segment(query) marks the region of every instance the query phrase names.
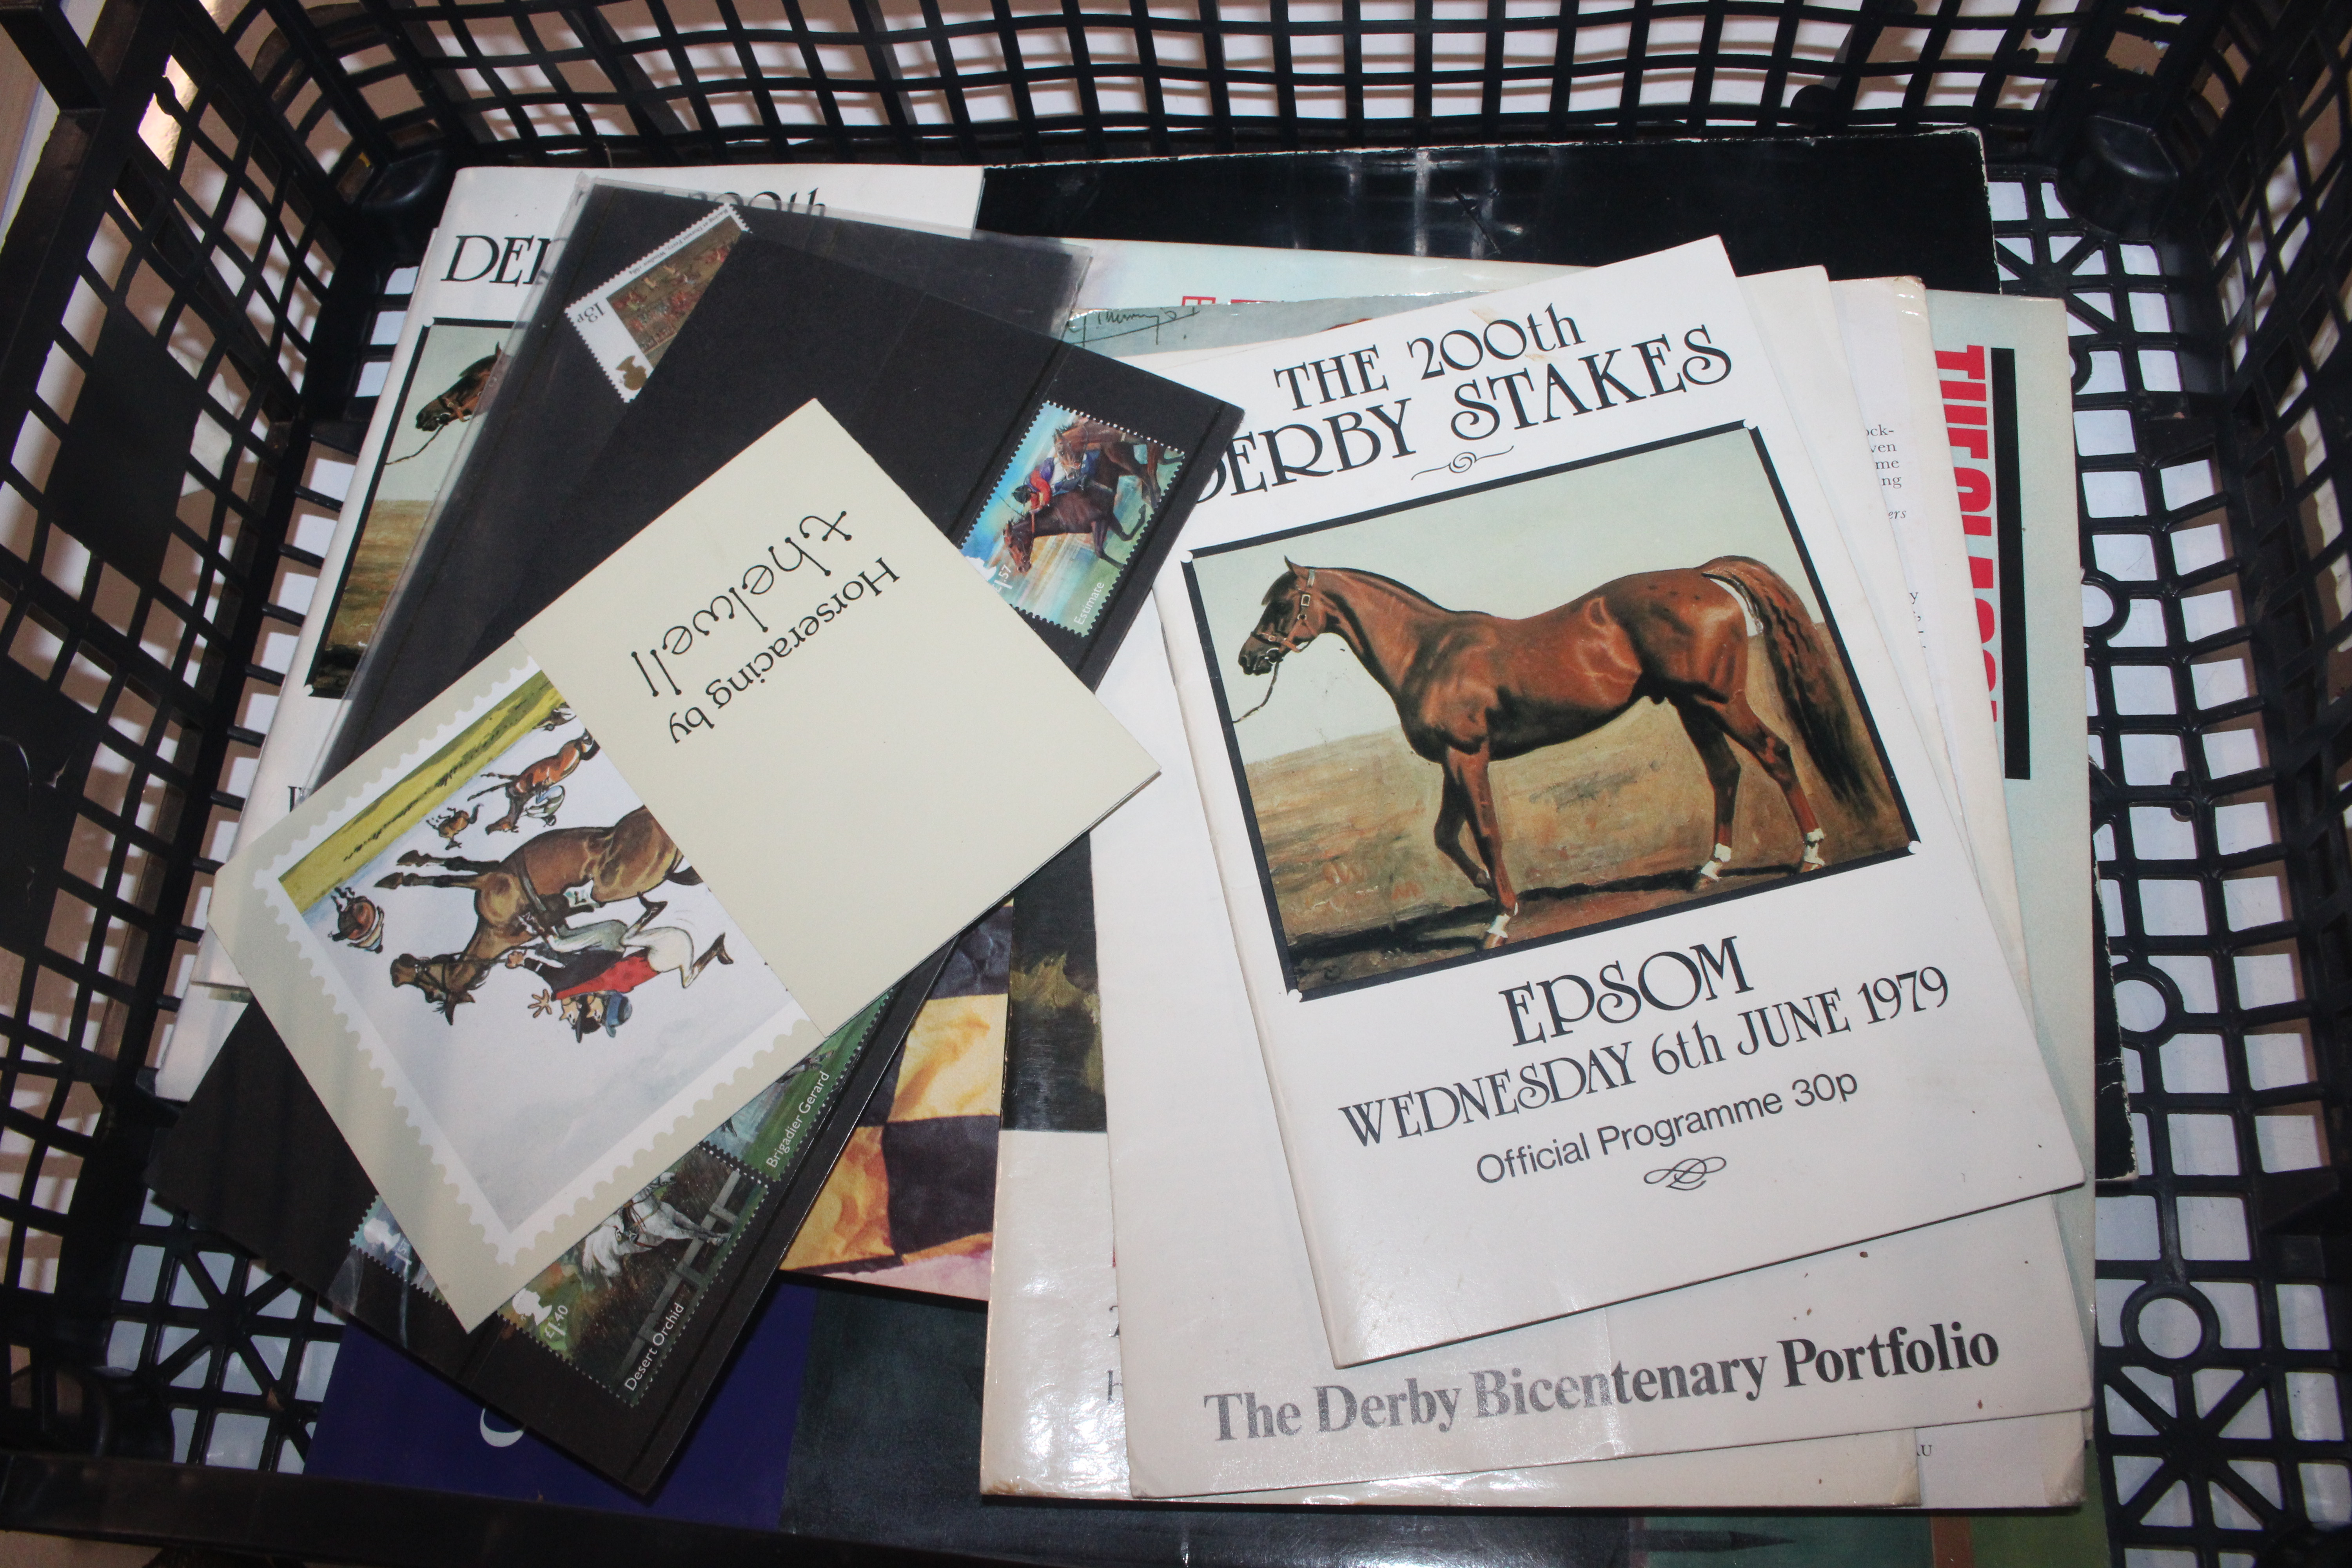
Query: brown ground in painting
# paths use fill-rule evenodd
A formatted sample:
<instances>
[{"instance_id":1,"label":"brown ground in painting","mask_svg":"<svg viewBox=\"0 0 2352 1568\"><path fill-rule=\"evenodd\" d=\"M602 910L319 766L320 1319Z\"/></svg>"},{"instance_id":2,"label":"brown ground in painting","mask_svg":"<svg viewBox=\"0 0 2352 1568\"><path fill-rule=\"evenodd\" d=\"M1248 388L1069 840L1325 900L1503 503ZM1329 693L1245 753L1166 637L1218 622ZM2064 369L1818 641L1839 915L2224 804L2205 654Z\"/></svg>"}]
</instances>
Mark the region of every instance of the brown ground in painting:
<instances>
[{"instance_id":1,"label":"brown ground in painting","mask_svg":"<svg viewBox=\"0 0 2352 1568\"><path fill-rule=\"evenodd\" d=\"M1713 835L1713 796L1698 756L1671 706L1644 702L1593 734L1496 765L1491 772L1508 868L1521 893L1511 937L1527 940L1752 888L1757 878L1794 878L1802 839L1781 793L1746 753L1733 837L1734 860L1722 887L1693 891L1691 872L1708 857ZM1435 849L1433 834L1440 796L1440 770L1414 754L1394 730L1287 754L1248 766L1250 792L1299 987L1308 992L1475 952L1496 908ZM1796 749L1801 779L1828 836L1823 850L1832 866L1904 846L1908 837L1888 790L1853 811L1830 795L1784 714L1760 643L1752 647L1750 700L1763 720Z\"/></svg>"},{"instance_id":2,"label":"brown ground in painting","mask_svg":"<svg viewBox=\"0 0 2352 1568\"><path fill-rule=\"evenodd\" d=\"M371 509L353 547L333 620L322 637L311 677L311 689L321 695L341 695L380 619L386 601L422 530L432 503L428 501L379 500Z\"/></svg>"}]
</instances>

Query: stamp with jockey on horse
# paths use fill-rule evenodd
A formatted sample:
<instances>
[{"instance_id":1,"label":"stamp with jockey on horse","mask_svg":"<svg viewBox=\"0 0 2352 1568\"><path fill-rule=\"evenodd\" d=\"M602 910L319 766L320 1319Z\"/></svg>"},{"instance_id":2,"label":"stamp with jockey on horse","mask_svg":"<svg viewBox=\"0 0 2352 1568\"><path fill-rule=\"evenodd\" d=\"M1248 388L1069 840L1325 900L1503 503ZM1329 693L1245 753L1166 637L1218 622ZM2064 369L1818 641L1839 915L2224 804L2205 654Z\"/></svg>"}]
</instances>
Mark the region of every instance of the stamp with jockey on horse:
<instances>
[{"instance_id":1,"label":"stamp with jockey on horse","mask_svg":"<svg viewBox=\"0 0 2352 1568\"><path fill-rule=\"evenodd\" d=\"M1166 448L1100 420L1079 416L1055 436L1052 450L1010 494L1016 513L1003 538L1014 572L1024 574L1031 569L1034 540L1046 536L1086 535L1095 553L1107 559L1110 535L1130 541L1148 522L1162 499L1157 472ZM1132 476L1146 503L1134 526L1121 525L1116 510L1120 479Z\"/></svg>"},{"instance_id":2,"label":"stamp with jockey on horse","mask_svg":"<svg viewBox=\"0 0 2352 1568\"><path fill-rule=\"evenodd\" d=\"M509 952L567 932L571 912L635 898L646 910L640 927L666 906L646 896L666 881L692 887L702 880L649 810L640 805L610 826L557 828L536 834L499 862L407 851L399 858L400 865L444 867L441 873L394 872L377 880L378 888L435 887L472 890L477 927L463 950L427 958L404 952L390 963L393 984L415 986L454 1024L457 1005L471 1001L474 988Z\"/></svg>"},{"instance_id":3,"label":"stamp with jockey on horse","mask_svg":"<svg viewBox=\"0 0 2352 1568\"><path fill-rule=\"evenodd\" d=\"M1565 605L1523 620L1445 609L1399 582L1367 571L1285 563L1237 657L1244 673L1262 676L1325 632L1339 637L1393 701L1407 744L1444 772L1434 837L1439 851L1499 907L1482 945L1503 946L1520 903L1508 869L1489 775L1489 764L1590 734L1645 699L1673 705L1714 786L1715 839L1711 856L1690 874L1694 889L1717 882L1728 861L1741 769L1734 744L1754 757L1784 796L1804 840L1799 875L1823 868L1825 833L1799 779L1790 745L1759 718L1748 699L1749 625L1760 626L1781 700L1822 780L1843 804L1864 801L1879 771L1840 689L1831 657L1790 584L1759 560L1726 554L1696 566L1621 576Z\"/></svg>"}]
</instances>

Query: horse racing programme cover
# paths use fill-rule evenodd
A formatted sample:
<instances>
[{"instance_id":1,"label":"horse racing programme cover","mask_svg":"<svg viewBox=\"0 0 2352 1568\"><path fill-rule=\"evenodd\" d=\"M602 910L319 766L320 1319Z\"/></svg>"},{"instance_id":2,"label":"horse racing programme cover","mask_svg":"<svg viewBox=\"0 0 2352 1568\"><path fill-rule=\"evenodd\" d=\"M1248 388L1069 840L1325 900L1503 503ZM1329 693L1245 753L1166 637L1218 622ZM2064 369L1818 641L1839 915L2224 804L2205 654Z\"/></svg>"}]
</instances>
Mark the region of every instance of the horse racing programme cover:
<instances>
[{"instance_id":1,"label":"horse racing programme cover","mask_svg":"<svg viewBox=\"0 0 2352 1568\"><path fill-rule=\"evenodd\" d=\"M1729 1274L2072 1185L2082 1172L1922 740L1721 247L1710 240L1621 265L1214 359L1175 374L1250 411L1158 587L1185 717L1335 1361L1342 1367Z\"/></svg>"}]
</instances>

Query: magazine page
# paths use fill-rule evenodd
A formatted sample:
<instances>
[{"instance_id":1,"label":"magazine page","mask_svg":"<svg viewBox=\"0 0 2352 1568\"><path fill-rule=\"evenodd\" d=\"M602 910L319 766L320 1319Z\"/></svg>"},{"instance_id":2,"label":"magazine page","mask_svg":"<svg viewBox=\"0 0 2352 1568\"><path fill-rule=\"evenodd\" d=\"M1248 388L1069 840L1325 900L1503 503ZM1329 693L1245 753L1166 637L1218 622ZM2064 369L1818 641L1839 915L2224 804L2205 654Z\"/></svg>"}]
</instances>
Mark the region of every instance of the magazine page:
<instances>
[{"instance_id":1,"label":"magazine page","mask_svg":"<svg viewBox=\"0 0 2352 1568\"><path fill-rule=\"evenodd\" d=\"M1234 353L1182 374L1255 409L1195 514L1190 555L1162 577L1163 617L1336 1360L1348 1364L1724 1274L2074 1184L2081 1174L1973 876L1862 592L1719 247L1710 242L1515 292L1366 323L1357 346L1289 364L1281 347ZM1741 809L1744 752L1763 768ZM1664 1230L1687 1239L1674 1250L1637 1243Z\"/></svg>"},{"instance_id":2,"label":"magazine page","mask_svg":"<svg viewBox=\"0 0 2352 1568\"><path fill-rule=\"evenodd\" d=\"M1979 860L1959 801L1946 735L1936 713L1938 694L1918 632L1897 548L1867 447L1864 424L1838 330L1834 303L1825 270L1806 268L1741 279L1741 288L1780 378L1784 397L1811 454L1826 500L1856 571L1942 794L1975 865ZM1990 908L2016 901L2005 866L1997 867L1991 886L1979 865L1977 879Z\"/></svg>"},{"instance_id":3,"label":"magazine page","mask_svg":"<svg viewBox=\"0 0 2352 1568\"><path fill-rule=\"evenodd\" d=\"M1832 288L1853 386L1863 413L1929 669L1938 689L1937 715L1945 731L1965 830L1982 856L1996 862L2010 858L2008 814L2000 779L2000 752L1989 707L1980 701L1983 658L1942 422L1925 291L1914 279L1879 279L1839 282ZM2018 909L1988 892L1996 931L2019 973L2032 974Z\"/></svg>"},{"instance_id":4,"label":"magazine page","mask_svg":"<svg viewBox=\"0 0 2352 1568\"><path fill-rule=\"evenodd\" d=\"M2092 829L2087 783L2080 538L2072 418L2073 362L2063 304L2055 300L1931 292L1927 297L1947 427L1988 689L1969 698L1990 696L2024 941L2034 956L2032 1002L2037 1035L2084 1164L2094 1163L2095 1061ZM2088 1185L2059 1195L2059 1215L2082 1304L2085 1342L2094 1342L2095 1197ZM1980 392L1988 423L1969 421Z\"/></svg>"},{"instance_id":5,"label":"magazine page","mask_svg":"<svg viewBox=\"0 0 2352 1568\"><path fill-rule=\"evenodd\" d=\"M1182 1496L1561 1463L2076 1409L2087 1400L2088 1373L2047 1203L2031 1202L1734 1278L1364 1366L1338 1370L1323 1332L1305 1242L1290 1207L1276 1121L1196 794L1189 795L1172 692L1160 688L1156 722L1138 701L1121 715L1162 760L1163 777L1094 833L1116 1232L1121 1384L1132 1487L1139 1496ZM1955 1331L1990 1336L1965 1370L1947 1355Z\"/></svg>"},{"instance_id":6,"label":"magazine page","mask_svg":"<svg viewBox=\"0 0 2352 1568\"><path fill-rule=\"evenodd\" d=\"M1101 1132L1006 1132L1000 1145L998 1225L982 1419L981 1490L990 1495L1119 1501L1129 1498L1113 1264L1108 1139ZM1683 1454L1221 1495L1197 1500L1262 1505L1316 1503L1423 1507L1734 1508L1902 1507L1918 1497L1926 1460L1913 1461L1914 1434L1901 1430Z\"/></svg>"},{"instance_id":7,"label":"magazine page","mask_svg":"<svg viewBox=\"0 0 2352 1568\"><path fill-rule=\"evenodd\" d=\"M1867 451L1829 286L1818 268L1742 279L1741 282L1873 605L1918 712L1930 712L1937 695L1919 695L1928 682L1925 653L1887 510L1905 500L1903 463L1887 426L1874 428ZM1922 1432L1921 1474L1930 1494L1963 1500L1944 1506L2046 1507L2080 1489L2081 1458L2072 1415L2017 1417L2015 1441L1999 1440L2009 1423L1981 1423L1964 1428L1968 1440L1937 1441L1940 1427ZM2067 620L2077 568L2072 535L2064 531L2073 497L2066 419L2046 421L2056 462L2027 472L2028 490L2056 510L2042 536L2052 542L2028 563L2054 587L2032 589L2032 602L2062 605L2052 619L2050 653L2033 667L2050 712L2043 755L2071 755L2079 747L2084 722L2072 698L2079 680L2079 637ZM2046 953L2058 954L2087 939L2088 841L2028 862L2032 830L2021 815L2020 784L2012 780L2011 816L2017 823L2018 870L1998 860L1979 859L1978 879L1990 906L2017 909L2019 877L2053 883L2073 862L2083 867L2070 900L2052 885L2035 905ZM2092 1158L2086 1111L2092 1074L2090 1030L2053 1028L2036 997L2037 1029L2086 1165ZM2091 1300L2091 1195L2085 1185L2058 1194L2060 1224L2080 1304ZM2041 388L2063 416L2067 361L2060 320L2057 353ZM1287 310L1285 306L1190 307L1230 331L1246 324L1221 319ZM1921 732L1950 796L1941 724L1930 720ZM2012 309L1998 298L1958 294L1954 308L2000 316ZM1348 301L1360 315L1393 314L1417 300ZM2076 790L2048 807L2055 816L2080 816L2087 807ZM2072 1443L2071 1468L2017 1457L2065 1451ZM2087 1016L2088 969L2073 973ZM1157 368L1184 362L1162 353L1141 362Z\"/></svg>"},{"instance_id":8,"label":"magazine page","mask_svg":"<svg viewBox=\"0 0 2352 1568\"><path fill-rule=\"evenodd\" d=\"M1993 1509L2063 1509L2080 1506L2085 1500L2085 1460L2092 1423L2088 1410L2014 1419L1922 1428L1917 1432L1922 1508L1936 1510Z\"/></svg>"},{"instance_id":9,"label":"magazine page","mask_svg":"<svg viewBox=\"0 0 2352 1568\"><path fill-rule=\"evenodd\" d=\"M1178 242L1091 238L1084 240L1093 258L1074 305L1078 311L1109 308L1305 300L1349 296L1445 294L1513 288L1570 273L1575 268L1540 264L1341 251L1196 244Z\"/></svg>"},{"instance_id":10,"label":"magazine page","mask_svg":"<svg viewBox=\"0 0 2352 1568\"><path fill-rule=\"evenodd\" d=\"M729 1524L744 1529L772 1529L782 1510L816 1291L790 1282L770 1294L743 1333L741 1351L660 1489L644 1499L627 1493L367 1331L350 1331L341 1341L302 1471L304 1475Z\"/></svg>"},{"instance_id":11,"label":"magazine page","mask_svg":"<svg viewBox=\"0 0 2352 1568\"><path fill-rule=\"evenodd\" d=\"M1061 1127L1006 1133L998 1176L999 1247L982 1455L985 1489L1025 1495L1108 1498L1128 1495L1108 1199L1108 1153L1099 1134ZM1833 301L1819 268L1745 279L1741 281L1817 466L1916 710L1932 711L1923 647L1836 329ZM2062 1413L1920 1431L1918 1468L1927 1507L2059 1507L2081 1494L2081 1418ZM1070 324L1091 345L1161 369L1213 354L1168 355L1168 348L1227 347L1411 310L1438 300L1407 296L1309 300L1298 305L1157 305L1129 294ZM1673 1488L1641 1496L1626 1506L1720 1494L1723 1506L1794 1505L1815 1494L1803 1480L1779 1493L1737 1489L1755 1470L1727 1451L1690 1463L1673 1458L1340 1487L1306 1495L1353 1501L1519 1497L1518 1487L1557 1477L1587 1489L1645 1466L1683 1468ZM1876 1434L1738 1451L1757 1459L1884 1440ZM1948 801L1952 795L1941 725L1929 720L1924 734ZM1101 690L1116 711L1122 707L1129 653ZM1836 1475L1857 1479L1864 1467L1850 1451L1832 1468ZM1851 449L1840 465L1818 460L1832 443ZM1696 1476L1722 1479L1729 1489L1708 1491ZM2075 1237L2067 1226L2069 1263L2075 1262ZM1989 902L1998 894L1980 866ZM1246 1494L1265 1501L1293 1493Z\"/></svg>"},{"instance_id":12,"label":"magazine page","mask_svg":"<svg viewBox=\"0 0 2352 1568\"><path fill-rule=\"evenodd\" d=\"M786 1271L851 1278L863 1284L986 1301L992 1275L992 1216L1006 1043L1009 973L1014 926L1013 910L1006 906L978 921L955 946L902 1043L860 1112L843 1151L779 1266Z\"/></svg>"},{"instance_id":13,"label":"magazine page","mask_svg":"<svg viewBox=\"0 0 2352 1568\"><path fill-rule=\"evenodd\" d=\"M459 171L415 279L338 519L321 551L319 574L240 813L239 832L249 840L281 818L313 781L343 690L454 458L499 352L547 262L579 177L570 169L476 168ZM882 220L967 221L976 210L984 174L980 169L822 163L681 167L635 172L638 178L669 188L708 191L749 208L852 213ZM159 1066L156 1091L166 1099L187 1100L245 1005L246 991L216 940L207 935Z\"/></svg>"}]
</instances>

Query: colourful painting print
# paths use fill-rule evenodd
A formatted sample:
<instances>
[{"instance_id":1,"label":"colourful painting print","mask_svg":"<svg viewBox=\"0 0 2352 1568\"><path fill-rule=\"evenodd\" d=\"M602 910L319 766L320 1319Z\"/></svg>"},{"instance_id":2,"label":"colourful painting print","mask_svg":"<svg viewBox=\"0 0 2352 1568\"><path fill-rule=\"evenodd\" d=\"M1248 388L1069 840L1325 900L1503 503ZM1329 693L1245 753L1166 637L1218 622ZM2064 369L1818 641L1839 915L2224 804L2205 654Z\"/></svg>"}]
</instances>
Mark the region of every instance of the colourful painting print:
<instances>
[{"instance_id":1,"label":"colourful painting print","mask_svg":"<svg viewBox=\"0 0 2352 1568\"><path fill-rule=\"evenodd\" d=\"M360 1016L415 1100L411 1121L461 1190L509 1235L526 1237L559 1217L630 1149L642 1146L728 1076L748 1040L763 1044L805 1016L543 676L531 671L415 767L360 801L278 879L313 936L340 1005Z\"/></svg>"},{"instance_id":2,"label":"colourful painting print","mask_svg":"<svg viewBox=\"0 0 2352 1568\"><path fill-rule=\"evenodd\" d=\"M1906 815L1760 447L1738 427L1281 537L1200 553L1187 569L1292 982L1312 994L1825 873L1903 851L1912 837Z\"/></svg>"},{"instance_id":3,"label":"colourful painting print","mask_svg":"<svg viewBox=\"0 0 2352 1568\"><path fill-rule=\"evenodd\" d=\"M510 325L465 321L436 321L421 334L371 482L371 491L344 563L327 627L320 638L308 679L315 696L341 698L345 691L445 481L464 447L460 431L480 406Z\"/></svg>"},{"instance_id":4,"label":"colourful painting print","mask_svg":"<svg viewBox=\"0 0 2352 1568\"><path fill-rule=\"evenodd\" d=\"M1185 460L1185 453L1093 416L1045 403L962 542L962 552L1006 601L1025 613L1082 636L1090 632L1140 548Z\"/></svg>"},{"instance_id":5,"label":"colourful painting print","mask_svg":"<svg viewBox=\"0 0 2352 1568\"><path fill-rule=\"evenodd\" d=\"M705 1142L634 1195L500 1310L500 1317L631 1405L648 1390L677 1331L691 1321L703 1293L770 1193L768 1185L720 1156Z\"/></svg>"},{"instance_id":6,"label":"colourful painting print","mask_svg":"<svg viewBox=\"0 0 2352 1568\"><path fill-rule=\"evenodd\" d=\"M1007 1001L1015 911L1006 905L971 928L953 949L895 1058L870 1097L839 1158L781 1265L787 1271L852 1276L866 1283L981 1300L988 1298L992 1256L996 1151L1007 1048Z\"/></svg>"}]
</instances>

